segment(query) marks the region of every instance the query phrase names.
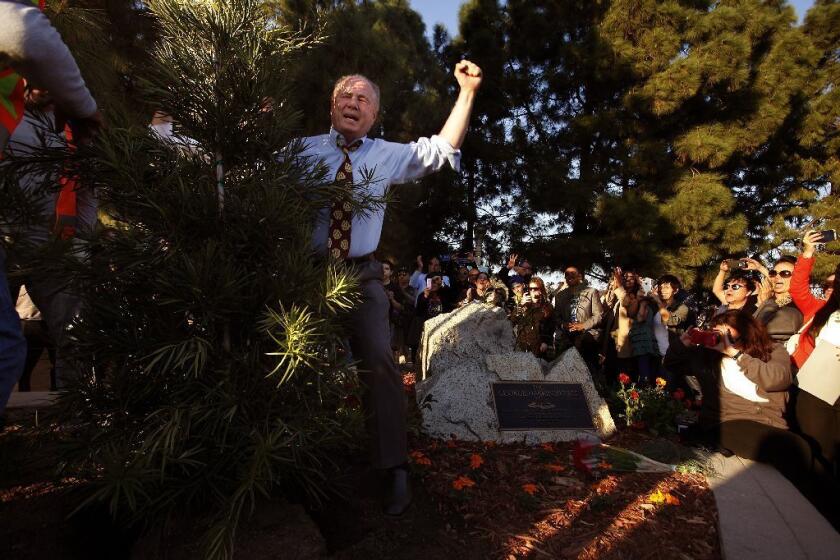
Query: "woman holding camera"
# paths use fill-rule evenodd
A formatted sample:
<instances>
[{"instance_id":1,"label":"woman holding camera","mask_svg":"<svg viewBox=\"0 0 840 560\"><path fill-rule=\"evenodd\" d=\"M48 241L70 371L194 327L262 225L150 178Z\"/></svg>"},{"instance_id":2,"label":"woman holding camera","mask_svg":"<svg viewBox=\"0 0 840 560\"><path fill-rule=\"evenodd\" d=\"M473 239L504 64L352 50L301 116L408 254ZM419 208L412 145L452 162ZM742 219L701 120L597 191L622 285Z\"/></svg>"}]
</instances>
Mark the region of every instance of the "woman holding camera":
<instances>
[{"instance_id":1,"label":"woman holding camera","mask_svg":"<svg viewBox=\"0 0 840 560\"><path fill-rule=\"evenodd\" d=\"M536 356L548 359L553 345L553 337L555 328L554 311L552 305L548 303L546 290L543 280L538 277L531 277L528 286L528 290L523 298L523 305L519 312L513 314L511 318L517 328L516 337L516 344L519 349L532 352Z\"/></svg>"},{"instance_id":2,"label":"woman holding camera","mask_svg":"<svg viewBox=\"0 0 840 560\"><path fill-rule=\"evenodd\" d=\"M692 345L692 337L697 338L697 331L688 331L680 337L680 342L669 347L664 362L665 368L678 375L696 375L702 388L703 398L696 435L701 442L715 445L748 459L771 463L795 483L806 483L812 460L811 448L804 439L789 431L784 415L792 378L790 358L783 346L772 342L764 326L749 313L742 310L730 310L712 318L713 333L705 332L705 345Z\"/></svg>"},{"instance_id":3,"label":"woman holding camera","mask_svg":"<svg viewBox=\"0 0 840 560\"><path fill-rule=\"evenodd\" d=\"M813 368L817 363L808 363L812 356L816 359L823 359L814 352L820 346L820 353L828 351L828 360L823 360L817 368L817 373L827 376L840 377L840 361L833 359L840 344L840 266L836 268L828 299L818 299L810 292L810 275L815 261L814 256L820 233L810 231L803 237L803 251L794 268L790 288L791 297L804 316L804 326L795 342L795 349L792 353L792 359L800 371L800 386L795 405L795 414L801 432L816 443L820 460L836 477L840 458L840 398L829 402L812 394L807 390L809 386L804 377L808 375L806 368Z\"/></svg>"},{"instance_id":4,"label":"woman holding camera","mask_svg":"<svg viewBox=\"0 0 840 560\"><path fill-rule=\"evenodd\" d=\"M730 261L725 260L720 263L719 271L714 281L712 290L714 294L722 304L715 313L716 316L730 310L744 310L751 314L756 313L756 298L753 294L756 288L756 284L749 271L749 263L747 259L743 259L738 263L745 263L739 269L730 268Z\"/></svg>"}]
</instances>

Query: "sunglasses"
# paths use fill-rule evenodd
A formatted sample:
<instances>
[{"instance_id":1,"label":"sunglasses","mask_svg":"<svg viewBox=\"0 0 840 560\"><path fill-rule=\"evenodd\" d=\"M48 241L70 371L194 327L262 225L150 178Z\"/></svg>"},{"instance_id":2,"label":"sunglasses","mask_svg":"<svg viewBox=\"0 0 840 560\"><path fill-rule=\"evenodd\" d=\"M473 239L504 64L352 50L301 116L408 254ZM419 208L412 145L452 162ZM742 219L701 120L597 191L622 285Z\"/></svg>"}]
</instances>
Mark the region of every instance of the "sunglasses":
<instances>
[{"instance_id":1,"label":"sunglasses","mask_svg":"<svg viewBox=\"0 0 840 560\"><path fill-rule=\"evenodd\" d=\"M529 286L529 290L532 291L540 291L540 288L537 286Z\"/></svg>"},{"instance_id":2,"label":"sunglasses","mask_svg":"<svg viewBox=\"0 0 840 560\"><path fill-rule=\"evenodd\" d=\"M734 283L732 284L726 283L723 285L723 289L726 290L730 289L734 291L737 291L746 286L740 284Z\"/></svg>"},{"instance_id":3,"label":"sunglasses","mask_svg":"<svg viewBox=\"0 0 840 560\"><path fill-rule=\"evenodd\" d=\"M786 270L778 271L774 270L770 270L767 275L771 278L776 278L774 277L779 276L782 278L790 278L792 275L792 271Z\"/></svg>"}]
</instances>

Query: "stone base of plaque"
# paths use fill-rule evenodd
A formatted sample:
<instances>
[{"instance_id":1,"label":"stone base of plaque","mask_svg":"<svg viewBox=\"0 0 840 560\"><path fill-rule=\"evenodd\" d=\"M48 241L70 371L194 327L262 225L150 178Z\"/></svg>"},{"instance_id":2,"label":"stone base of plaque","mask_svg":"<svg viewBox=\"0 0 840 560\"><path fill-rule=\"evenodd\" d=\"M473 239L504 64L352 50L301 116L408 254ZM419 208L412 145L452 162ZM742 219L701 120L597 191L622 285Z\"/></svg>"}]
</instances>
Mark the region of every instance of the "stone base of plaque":
<instances>
[{"instance_id":1,"label":"stone base of plaque","mask_svg":"<svg viewBox=\"0 0 840 560\"><path fill-rule=\"evenodd\" d=\"M421 369L417 386L417 401L423 417L423 432L435 437L485 441L538 443L571 440L595 434L603 438L614 434L615 426L606 404L597 392L586 364L573 347L549 365L529 353L515 351L510 323L502 310L479 304L472 304L446 315L439 316L426 322L422 342ZM530 382L536 384L544 382L579 385L585 399L591 420L587 425L595 427L510 430L500 427L494 400L493 384L502 382Z\"/></svg>"}]
</instances>

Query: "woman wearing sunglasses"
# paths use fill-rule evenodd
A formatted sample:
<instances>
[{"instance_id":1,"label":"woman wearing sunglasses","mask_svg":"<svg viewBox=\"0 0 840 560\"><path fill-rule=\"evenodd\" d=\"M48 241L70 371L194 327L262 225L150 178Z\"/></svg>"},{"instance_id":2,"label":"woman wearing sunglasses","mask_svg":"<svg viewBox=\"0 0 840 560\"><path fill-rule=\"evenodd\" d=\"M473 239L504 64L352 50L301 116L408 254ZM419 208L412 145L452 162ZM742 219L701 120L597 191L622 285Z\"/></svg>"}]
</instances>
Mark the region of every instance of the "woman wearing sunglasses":
<instances>
[{"instance_id":1,"label":"woman wearing sunglasses","mask_svg":"<svg viewBox=\"0 0 840 560\"><path fill-rule=\"evenodd\" d=\"M761 286L766 286L766 294L760 304L754 316L765 325L772 340L784 343L801 328L803 321L803 316L792 300L790 292L791 279L797 258L791 256L782 256L769 271L762 266L756 261L749 260L761 268L757 269L765 276Z\"/></svg>"},{"instance_id":2,"label":"woman wearing sunglasses","mask_svg":"<svg viewBox=\"0 0 840 560\"><path fill-rule=\"evenodd\" d=\"M516 345L520 350L529 351L538 357L548 359L552 357L553 336L555 329L554 310L552 306L547 300L547 295L544 282L540 277L532 276L528 284L528 291L524 305L519 312L513 314L511 318L516 327Z\"/></svg>"},{"instance_id":3,"label":"woman wearing sunglasses","mask_svg":"<svg viewBox=\"0 0 840 560\"><path fill-rule=\"evenodd\" d=\"M741 269L731 270L726 260L721 263L718 274L715 279L712 291L721 303L715 314L718 315L730 310L742 310L752 314L756 311L756 306L754 293L756 285L749 270Z\"/></svg>"}]
</instances>

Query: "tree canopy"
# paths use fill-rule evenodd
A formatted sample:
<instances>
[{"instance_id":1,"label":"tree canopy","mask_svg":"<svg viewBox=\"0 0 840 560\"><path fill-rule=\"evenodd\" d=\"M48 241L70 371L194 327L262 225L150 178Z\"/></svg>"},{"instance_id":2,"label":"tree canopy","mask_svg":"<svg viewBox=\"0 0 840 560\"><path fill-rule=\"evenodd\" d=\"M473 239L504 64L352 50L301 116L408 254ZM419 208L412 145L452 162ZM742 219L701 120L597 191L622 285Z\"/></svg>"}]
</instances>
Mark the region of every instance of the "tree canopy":
<instances>
[{"instance_id":1,"label":"tree canopy","mask_svg":"<svg viewBox=\"0 0 840 560\"><path fill-rule=\"evenodd\" d=\"M566 2L511 0L502 7L495 1L476 0L463 7L460 40L480 63L495 69L503 59L499 88L507 99L505 146L517 171L514 182L502 191L523 193L520 221L530 225L528 218L553 227L526 231L520 240L538 263L555 267L570 262L606 267L619 264L634 267L652 275L669 270L697 283L713 261L725 256L787 248L805 222L821 217L825 227L838 225L836 123L837 38L834 24L840 22L840 6L835 2L819 2L809 13L803 26L797 27L792 9L783 2L733 1ZM490 34L496 37L491 49L482 48Z\"/></svg>"},{"instance_id":2,"label":"tree canopy","mask_svg":"<svg viewBox=\"0 0 840 560\"><path fill-rule=\"evenodd\" d=\"M319 47L289 64L290 107L299 113L301 134L321 133L328 125L328 99L336 77L359 71L380 84L383 104L374 135L399 142L435 133L445 120L457 89L449 71L461 57L470 57L484 69L485 79L463 150L462 173L442 173L394 190L380 252L407 262L416 254L474 247L476 232L486 232L484 250L493 262L501 262L503 249L529 254L538 266L556 269L570 262L605 268L621 263L653 275L670 270L691 283L702 283L711 262L729 255L792 252L803 226L818 217L821 228L840 227L838 200L838 37L840 6L836 0L818 0L798 26L792 9L785 1L733 0L634 1L471 0L462 4L457 37L436 28L429 43L422 20L406 0L264 0L273 24L322 35ZM132 92L157 31L143 3L114 0L85 0L80 6L97 9L116 79L94 81L107 84L109 101L118 90L120 105L136 109ZM839 257L823 254L817 267L820 274L833 267ZM70 41L90 51L91 40L76 32Z\"/></svg>"}]
</instances>

